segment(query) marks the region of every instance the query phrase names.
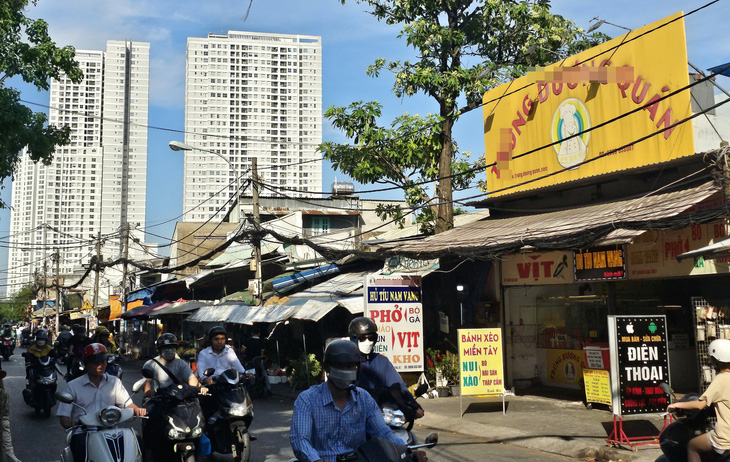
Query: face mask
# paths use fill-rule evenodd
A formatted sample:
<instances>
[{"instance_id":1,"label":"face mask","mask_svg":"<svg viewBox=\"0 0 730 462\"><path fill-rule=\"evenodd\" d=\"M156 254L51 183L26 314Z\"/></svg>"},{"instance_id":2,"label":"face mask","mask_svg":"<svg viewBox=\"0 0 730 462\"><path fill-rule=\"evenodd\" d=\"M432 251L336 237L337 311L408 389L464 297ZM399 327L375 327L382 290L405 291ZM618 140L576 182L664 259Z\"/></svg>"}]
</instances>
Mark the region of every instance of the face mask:
<instances>
[{"instance_id":1,"label":"face mask","mask_svg":"<svg viewBox=\"0 0 730 462\"><path fill-rule=\"evenodd\" d=\"M41 346L45 346L46 342L45 340L39 340L36 342L38 346L43 347Z\"/></svg>"},{"instance_id":2,"label":"face mask","mask_svg":"<svg viewBox=\"0 0 730 462\"><path fill-rule=\"evenodd\" d=\"M369 355L373 350L373 349L375 342L374 342L370 340L366 340L364 341L358 341L358 345L359 349L362 354Z\"/></svg>"},{"instance_id":3,"label":"face mask","mask_svg":"<svg viewBox=\"0 0 730 462\"><path fill-rule=\"evenodd\" d=\"M354 386L357 379L357 369L349 370L343 369L331 368L329 373L328 378L333 384L337 388L345 390Z\"/></svg>"},{"instance_id":4,"label":"face mask","mask_svg":"<svg viewBox=\"0 0 730 462\"><path fill-rule=\"evenodd\" d=\"M161 352L161 357L167 361L172 361L175 357L176 353L174 349L168 349L163 349Z\"/></svg>"}]
</instances>

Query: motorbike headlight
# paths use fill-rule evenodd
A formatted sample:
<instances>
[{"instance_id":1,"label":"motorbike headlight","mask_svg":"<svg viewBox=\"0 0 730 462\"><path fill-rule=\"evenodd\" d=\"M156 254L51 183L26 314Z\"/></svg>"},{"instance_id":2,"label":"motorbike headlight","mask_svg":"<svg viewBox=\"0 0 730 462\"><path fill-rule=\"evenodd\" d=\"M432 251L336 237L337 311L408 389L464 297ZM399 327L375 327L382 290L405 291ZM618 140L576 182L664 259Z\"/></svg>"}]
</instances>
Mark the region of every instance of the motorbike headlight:
<instances>
[{"instance_id":1,"label":"motorbike headlight","mask_svg":"<svg viewBox=\"0 0 730 462\"><path fill-rule=\"evenodd\" d=\"M108 427L112 427L116 425L120 421L122 414L119 409L110 408L106 408L99 412L99 420L104 426Z\"/></svg>"},{"instance_id":2,"label":"motorbike headlight","mask_svg":"<svg viewBox=\"0 0 730 462\"><path fill-rule=\"evenodd\" d=\"M178 440L185 439L186 435L184 431L179 429L171 428L168 433L170 438L176 440Z\"/></svg>"},{"instance_id":3,"label":"motorbike headlight","mask_svg":"<svg viewBox=\"0 0 730 462\"><path fill-rule=\"evenodd\" d=\"M45 377L41 377L40 380L39 380L41 384L46 385L52 384L56 382L56 378L52 376L49 376Z\"/></svg>"},{"instance_id":4,"label":"motorbike headlight","mask_svg":"<svg viewBox=\"0 0 730 462\"><path fill-rule=\"evenodd\" d=\"M401 427L406 424L405 414L401 411L387 408L383 408L383 416L386 424L392 427Z\"/></svg>"},{"instance_id":5,"label":"motorbike headlight","mask_svg":"<svg viewBox=\"0 0 730 462\"><path fill-rule=\"evenodd\" d=\"M201 427L195 427L192 432L192 436L196 438L200 436L201 435L203 431Z\"/></svg>"},{"instance_id":6,"label":"motorbike headlight","mask_svg":"<svg viewBox=\"0 0 730 462\"><path fill-rule=\"evenodd\" d=\"M248 412L248 406L244 403L236 403L238 404L234 404L230 407L229 414L233 416L245 416Z\"/></svg>"}]
</instances>

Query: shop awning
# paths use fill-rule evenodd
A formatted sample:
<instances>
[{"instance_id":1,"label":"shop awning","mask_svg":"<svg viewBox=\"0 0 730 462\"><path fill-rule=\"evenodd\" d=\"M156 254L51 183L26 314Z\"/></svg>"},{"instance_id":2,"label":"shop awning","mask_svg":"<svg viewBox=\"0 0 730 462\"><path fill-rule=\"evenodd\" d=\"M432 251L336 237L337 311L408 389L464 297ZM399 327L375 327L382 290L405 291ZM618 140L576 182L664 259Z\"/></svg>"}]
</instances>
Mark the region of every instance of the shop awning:
<instances>
[{"instance_id":1,"label":"shop awning","mask_svg":"<svg viewBox=\"0 0 730 462\"><path fill-rule=\"evenodd\" d=\"M146 287L131 292L127 297L127 303L132 302L138 300L142 300L152 295L155 289L156 288L150 287Z\"/></svg>"},{"instance_id":2,"label":"shop awning","mask_svg":"<svg viewBox=\"0 0 730 462\"><path fill-rule=\"evenodd\" d=\"M239 307L246 307L248 306L237 302L226 302L216 305L210 304L199 307L198 311L187 318L186 321L191 322L227 322L230 315L233 310Z\"/></svg>"},{"instance_id":3,"label":"shop awning","mask_svg":"<svg viewBox=\"0 0 730 462\"><path fill-rule=\"evenodd\" d=\"M198 309L202 306L211 305L211 302L207 301L194 301L180 301L172 303L160 309L150 313L150 317L158 317L167 315L184 314Z\"/></svg>"},{"instance_id":4,"label":"shop awning","mask_svg":"<svg viewBox=\"0 0 730 462\"><path fill-rule=\"evenodd\" d=\"M166 300L162 300L150 305L144 305L128 310L121 314L121 318L126 319L132 319L136 318L139 319L148 317L149 314L157 310L163 309L163 308L172 304L173 302Z\"/></svg>"},{"instance_id":5,"label":"shop awning","mask_svg":"<svg viewBox=\"0 0 730 462\"><path fill-rule=\"evenodd\" d=\"M273 281L273 286L275 290L280 290L296 284L333 274L339 273L341 269L339 265L333 263L328 265L310 270L297 273L283 278L277 279Z\"/></svg>"},{"instance_id":6,"label":"shop awning","mask_svg":"<svg viewBox=\"0 0 730 462\"><path fill-rule=\"evenodd\" d=\"M507 253L514 253L527 249L540 251L585 248L595 245L617 230L642 231L679 229L720 219L729 215L728 205L722 200L720 188L712 181L697 187L633 199L570 209L556 212L500 219L485 219L420 240L375 246L375 251L387 255L398 254L421 259L448 256L494 258Z\"/></svg>"},{"instance_id":7,"label":"shop awning","mask_svg":"<svg viewBox=\"0 0 730 462\"><path fill-rule=\"evenodd\" d=\"M689 258L701 257L706 260L726 257L730 257L730 239L727 239L702 247L698 249L681 254L676 257L678 261Z\"/></svg>"}]
</instances>

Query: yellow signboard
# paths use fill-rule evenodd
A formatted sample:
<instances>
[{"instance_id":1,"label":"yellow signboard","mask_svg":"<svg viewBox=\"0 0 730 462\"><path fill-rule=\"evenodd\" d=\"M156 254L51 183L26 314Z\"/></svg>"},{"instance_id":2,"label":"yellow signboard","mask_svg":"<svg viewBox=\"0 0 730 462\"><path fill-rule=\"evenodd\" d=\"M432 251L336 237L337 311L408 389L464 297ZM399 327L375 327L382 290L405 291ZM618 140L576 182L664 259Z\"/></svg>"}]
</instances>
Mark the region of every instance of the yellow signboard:
<instances>
[{"instance_id":1,"label":"yellow signboard","mask_svg":"<svg viewBox=\"0 0 730 462\"><path fill-rule=\"evenodd\" d=\"M461 395L504 394L503 362L502 353L502 333L500 328L493 328L489 329L458 329L458 337Z\"/></svg>"},{"instance_id":2,"label":"yellow signboard","mask_svg":"<svg viewBox=\"0 0 730 462\"><path fill-rule=\"evenodd\" d=\"M611 406L611 396L609 371L605 370L587 369L583 369L583 378L585 386L586 402L603 404Z\"/></svg>"},{"instance_id":3,"label":"yellow signboard","mask_svg":"<svg viewBox=\"0 0 730 462\"><path fill-rule=\"evenodd\" d=\"M684 25L681 12L648 25L541 70L535 71L487 92L483 98L486 163L495 165L487 171L488 194L492 197L573 181L608 173L659 163L694 154L693 133L690 121L674 127L672 124L691 115L689 88L665 99L660 99L689 85ZM642 141L654 132L658 134Z\"/></svg>"},{"instance_id":4,"label":"yellow signboard","mask_svg":"<svg viewBox=\"0 0 730 462\"><path fill-rule=\"evenodd\" d=\"M585 358L583 350L555 349L546 349L547 381L552 383L578 385L583 372L582 371L585 366Z\"/></svg>"},{"instance_id":5,"label":"yellow signboard","mask_svg":"<svg viewBox=\"0 0 730 462\"><path fill-rule=\"evenodd\" d=\"M93 307L90 302L91 301L85 300L82 307L83 310L92 310L93 308Z\"/></svg>"}]
</instances>

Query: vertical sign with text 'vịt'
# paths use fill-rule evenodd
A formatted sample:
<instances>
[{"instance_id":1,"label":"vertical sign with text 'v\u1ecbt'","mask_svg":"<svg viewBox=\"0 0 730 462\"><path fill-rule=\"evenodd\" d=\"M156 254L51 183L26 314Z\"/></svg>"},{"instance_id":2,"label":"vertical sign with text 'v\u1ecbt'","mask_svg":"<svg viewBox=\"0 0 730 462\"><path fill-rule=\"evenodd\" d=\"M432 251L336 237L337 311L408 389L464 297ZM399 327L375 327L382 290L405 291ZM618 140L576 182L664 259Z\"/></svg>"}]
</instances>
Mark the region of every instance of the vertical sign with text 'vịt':
<instances>
[{"instance_id":1,"label":"vertical sign with text 'v\u1ecbt'","mask_svg":"<svg viewBox=\"0 0 730 462\"><path fill-rule=\"evenodd\" d=\"M423 349L422 338L423 332L422 317L422 278L418 276L367 274L365 278L365 316L370 318L376 323L379 333L379 339L375 346L375 351L387 357L398 372L418 372L423 371Z\"/></svg>"},{"instance_id":2,"label":"vertical sign with text 'v\u1ecbt'","mask_svg":"<svg viewBox=\"0 0 730 462\"><path fill-rule=\"evenodd\" d=\"M661 382L670 384L667 342L666 316L617 316L613 315L608 317L611 361L611 383L614 415L628 415L658 413L664 413L669 403L669 397L660 387Z\"/></svg>"},{"instance_id":3,"label":"vertical sign with text 'v\u1ecbt'","mask_svg":"<svg viewBox=\"0 0 730 462\"><path fill-rule=\"evenodd\" d=\"M502 333L500 328L486 328L484 329L458 329L458 337L461 395L500 394L504 393Z\"/></svg>"}]
</instances>

